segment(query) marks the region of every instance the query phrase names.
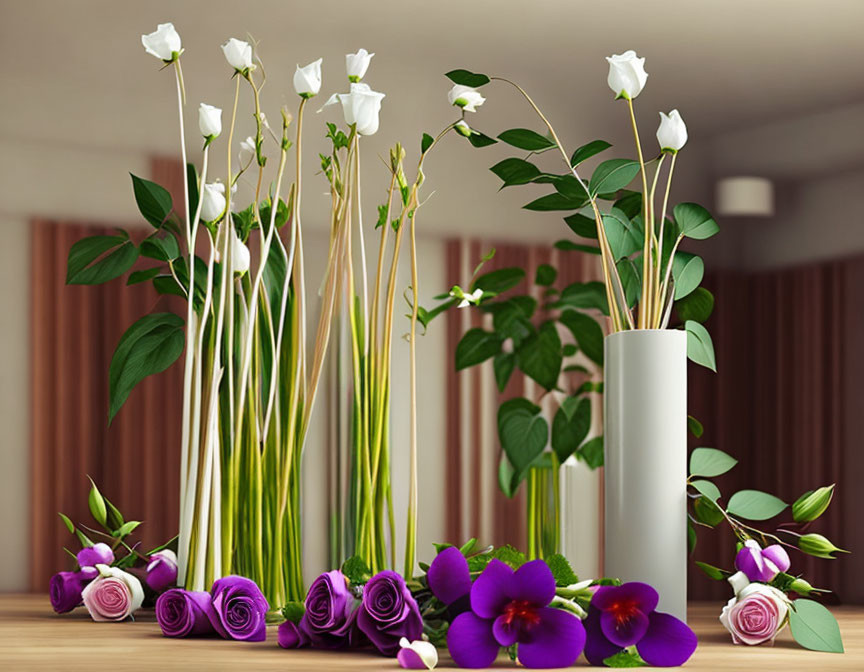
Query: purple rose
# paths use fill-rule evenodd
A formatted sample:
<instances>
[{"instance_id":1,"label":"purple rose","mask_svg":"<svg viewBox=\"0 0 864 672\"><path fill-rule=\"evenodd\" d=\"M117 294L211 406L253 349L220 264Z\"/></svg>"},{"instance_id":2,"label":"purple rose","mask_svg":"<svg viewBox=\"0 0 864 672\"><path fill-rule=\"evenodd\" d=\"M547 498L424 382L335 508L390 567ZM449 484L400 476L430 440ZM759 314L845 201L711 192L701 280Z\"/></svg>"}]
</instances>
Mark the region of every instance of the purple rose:
<instances>
[{"instance_id":1,"label":"purple rose","mask_svg":"<svg viewBox=\"0 0 864 672\"><path fill-rule=\"evenodd\" d=\"M310 587L305 602L305 612L299 623L300 629L307 634L313 647L328 649L342 648L348 641L348 624L355 601L350 591L346 577L338 569L319 575Z\"/></svg>"},{"instance_id":2,"label":"purple rose","mask_svg":"<svg viewBox=\"0 0 864 672\"><path fill-rule=\"evenodd\" d=\"M305 632L292 621L285 621L278 626L277 637L278 645L282 648L289 649L300 648L305 646L309 643L309 639Z\"/></svg>"},{"instance_id":3,"label":"purple rose","mask_svg":"<svg viewBox=\"0 0 864 672\"><path fill-rule=\"evenodd\" d=\"M744 572L750 581L769 583L778 573L787 571L791 564L787 552L778 544L771 545L763 549L758 542L749 538L736 556L735 565L738 570Z\"/></svg>"},{"instance_id":4,"label":"purple rose","mask_svg":"<svg viewBox=\"0 0 864 672\"><path fill-rule=\"evenodd\" d=\"M69 612L82 603L82 592L87 580L78 572L59 572L51 578L49 586L49 595L52 606L56 613L60 614Z\"/></svg>"},{"instance_id":5,"label":"purple rose","mask_svg":"<svg viewBox=\"0 0 864 672\"><path fill-rule=\"evenodd\" d=\"M400 639L404 637L410 641L422 639L423 625L418 606L404 580L398 573L387 570L377 574L369 580L364 589L362 602L357 611L356 622L359 629L383 655L393 656L398 652Z\"/></svg>"},{"instance_id":6,"label":"purple rose","mask_svg":"<svg viewBox=\"0 0 864 672\"><path fill-rule=\"evenodd\" d=\"M98 564L111 565L115 559L114 553L108 545L100 542L95 544L91 547L84 548L78 552L76 558L78 563L81 568L88 567L94 567Z\"/></svg>"},{"instance_id":7,"label":"purple rose","mask_svg":"<svg viewBox=\"0 0 864 672\"><path fill-rule=\"evenodd\" d=\"M216 634L216 630L213 624L217 619L211 600L210 594L203 591L186 591L182 589L176 588L168 590L159 596L156 602L156 617L164 635L168 637L176 637L199 636Z\"/></svg>"},{"instance_id":8,"label":"purple rose","mask_svg":"<svg viewBox=\"0 0 864 672\"><path fill-rule=\"evenodd\" d=\"M254 581L244 577L233 575L218 579L211 588L212 604L216 614L213 624L217 631L223 638L247 641L264 641L266 637L266 615L269 608L268 602Z\"/></svg>"},{"instance_id":9,"label":"purple rose","mask_svg":"<svg viewBox=\"0 0 864 672\"><path fill-rule=\"evenodd\" d=\"M177 558L175 553L168 549L166 549L153 554L149 558L149 562L146 568L146 583L155 592L160 593L170 586L175 585L177 578Z\"/></svg>"}]
</instances>

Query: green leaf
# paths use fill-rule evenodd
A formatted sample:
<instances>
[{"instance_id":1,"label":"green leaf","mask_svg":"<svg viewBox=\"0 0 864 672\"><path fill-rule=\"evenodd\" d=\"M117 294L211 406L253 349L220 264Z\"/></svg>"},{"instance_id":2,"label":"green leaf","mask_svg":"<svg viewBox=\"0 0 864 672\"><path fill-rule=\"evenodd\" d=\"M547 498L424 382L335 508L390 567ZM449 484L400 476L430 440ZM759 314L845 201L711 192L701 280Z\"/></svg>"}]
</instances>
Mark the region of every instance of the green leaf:
<instances>
[{"instance_id":1,"label":"green leaf","mask_svg":"<svg viewBox=\"0 0 864 672\"><path fill-rule=\"evenodd\" d=\"M527 558L524 554L508 544L494 549L491 554L491 558L498 559L507 564L513 569L517 569L527 562Z\"/></svg>"},{"instance_id":2,"label":"green leaf","mask_svg":"<svg viewBox=\"0 0 864 672\"><path fill-rule=\"evenodd\" d=\"M639 656L638 652L629 649L625 649L603 660L604 665L611 668L631 668L642 667L647 665L643 659Z\"/></svg>"},{"instance_id":3,"label":"green leaf","mask_svg":"<svg viewBox=\"0 0 864 672\"><path fill-rule=\"evenodd\" d=\"M689 466L691 476L715 477L726 473L736 465L738 461L724 452L716 449L703 447L699 447L694 449L691 454Z\"/></svg>"},{"instance_id":4,"label":"green leaf","mask_svg":"<svg viewBox=\"0 0 864 672\"><path fill-rule=\"evenodd\" d=\"M498 135L498 139L510 145L524 150L533 151L541 151L555 146L555 143L549 138L529 129L517 128L505 131Z\"/></svg>"},{"instance_id":5,"label":"green leaf","mask_svg":"<svg viewBox=\"0 0 864 672\"><path fill-rule=\"evenodd\" d=\"M370 579L373 574L363 559L359 556L355 555L345 561L341 568L342 572L352 585L360 585L364 584Z\"/></svg>"},{"instance_id":6,"label":"green leaf","mask_svg":"<svg viewBox=\"0 0 864 672\"><path fill-rule=\"evenodd\" d=\"M572 231L578 236L590 239L597 239L597 225L594 219L579 213L574 214L564 218L565 222Z\"/></svg>"},{"instance_id":7,"label":"green leaf","mask_svg":"<svg viewBox=\"0 0 864 672\"><path fill-rule=\"evenodd\" d=\"M431 147L434 142L434 138L430 135L426 133L423 133L421 141L421 153L424 153Z\"/></svg>"},{"instance_id":8,"label":"green leaf","mask_svg":"<svg viewBox=\"0 0 864 672\"><path fill-rule=\"evenodd\" d=\"M589 183L589 191L592 195L612 193L627 186L640 172L640 164L636 161L628 159L611 159L600 164L594 172Z\"/></svg>"},{"instance_id":9,"label":"green leaf","mask_svg":"<svg viewBox=\"0 0 864 672\"><path fill-rule=\"evenodd\" d=\"M486 135L474 128L471 128L472 132L468 139L470 143L476 148L480 148L492 145L497 143L498 141Z\"/></svg>"},{"instance_id":10,"label":"green leaf","mask_svg":"<svg viewBox=\"0 0 864 672\"><path fill-rule=\"evenodd\" d=\"M491 292L495 294L500 294L514 287L520 283L525 276L525 272L523 269L514 267L500 269L481 275L474 280L471 286L472 291L478 288L483 289L484 292Z\"/></svg>"},{"instance_id":11,"label":"green leaf","mask_svg":"<svg viewBox=\"0 0 864 672\"><path fill-rule=\"evenodd\" d=\"M694 552L697 542L697 537L695 529L691 521L688 519L688 554L692 554Z\"/></svg>"},{"instance_id":12,"label":"green leaf","mask_svg":"<svg viewBox=\"0 0 864 672\"><path fill-rule=\"evenodd\" d=\"M197 168L193 163L187 163L186 168L186 173L189 192L188 214L187 215L189 223L194 220L194 215L197 209L199 197L199 191L198 184L199 182Z\"/></svg>"},{"instance_id":13,"label":"green leaf","mask_svg":"<svg viewBox=\"0 0 864 672\"><path fill-rule=\"evenodd\" d=\"M602 328L594 319L583 313L569 309L563 311L558 320L571 331L580 348L590 360L602 366L604 353Z\"/></svg>"},{"instance_id":14,"label":"green leaf","mask_svg":"<svg viewBox=\"0 0 864 672\"><path fill-rule=\"evenodd\" d=\"M697 289L704 276L704 263L700 257L690 254L682 252L678 252L673 259L672 272L674 283L674 300L680 300L687 296Z\"/></svg>"},{"instance_id":15,"label":"green leaf","mask_svg":"<svg viewBox=\"0 0 864 672\"><path fill-rule=\"evenodd\" d=\"M289 601L281 610L281 612L286 621L296 624L300 622L305 613L305 606L303 602L299 601Z\"/></svg>"},{"instance_id":16,"label":"green leaf","mask_svg":"<svg viewBox=\"0 0 864 672\"><path fill-rule=\"evenodd\" d=\"M503 449L517 474L524 473L528 467L543 451L546 445L548 436L548 425L540 413L540 408L524 398L516 398L504 402L498 409L498 434Z\"/></svg>"},{"instance_id":17,"label":"green leaf","mask_svg":"<svg viewBox=\"0 0 864 672\"><path fill-rule=\"evenodd\" d=\"M488 332L480 328L474 328L467 331L457 345L455 356L456 370L458 371L480 363L498 354L501 347L501 339L497 334Z\"/></svg>"},{"instance_id":18,"label":"green leaf","mask_svg":"<svg viewBox=\"0 0 864 672\"><path fill-rule=\"evenodd\" d=\"M523 209L540 212L570 210L576 210L584 206L585 201L581 199L574 200L557 192L538 198L523 206Z\"/></svg>"},{"instance_id":19,"label":"green leaf","mask_svg":"<svg viewBox=\"0 0 864 672\"><path fill-rule=\"evenodd\" d=\"M841 635L837 621L828 609L818 602L803 598L799 598L793 602L793 607L789 612L791 632L796 642L803 647L810 650L837 653L843 653L844 649Z\"/></svg>"},{"instance_id":20,"label":"green leaf","mask_svg":"<svg viewBox=\"0 0 864 672\"><path fill-rule=\"evenodd\" d=\"M536 333L536 329L529 319L537 303L530 297L524 297L515 297L502 302L490 304L483 310L489 310L494 316L493 322L494 330L501 339L511 338L517 350L525 340Z\"/></svg>"},{"instance_id":21,"label":"green leaf","mask_svg":"<svg viewBox=\"0 0 864 672\"><path fill-rule=\"evenodd\" d=\"M613 145L603 140L594 140L576 149L572 155L570 161L571 166L576 167L589 158L607 149Z\"/></svg>"},{"instance_id":22,"label":"green leaf","mask_svg":"<svg viewBox=\"0 0 864 672\"><path fill-rule=\"evenodd\" d=\"M551 390L556 387L563 359L562 345L555 326L553 322L544 322L537 332L527 338L517 352L517 365L523 373L533 379L547 390Z\"/></svg>"},{"instance_id":23,"label":"green leaf","mask_svg":"<svg viewBox=\"0 0 864 672\"><path fill-rule=\"evenodd\" d=\"M109 423L125 402L132 389L147 376L164 371L180 356L184 346L183 318L171 313L155 313L144 316L133 324L123 335L112 358L109 371Z\"/></svg>"},{"instance_id":24,"label":"green leaf","mask_svg":"<svg viewBox=\"0 0 864 672\"><path fill-rule=\"evenodd\" d=\"M110 529L115 530L121 527L125 522L123 517L119 510L108 499L103 497L107 508L107 527Z\"/></svg>"},{"instance_id":25,"label":"green leaf","mask_svg":"<svg viewBox=\"0 0 864 672\"><path fill-rule=\"evenodd\" d=\"M721 496L721 492L713 482L705 480L695 480L689 484L700 493L711 501L716 502Z\"/></svg>"},{"instance_id":26,"label":"green leaf","mask_svg":"<svg viewBox=\"0 0 864 672\"><path fill-rule=\"evenodd\" d=\"M698 287L696 290L679 300L675 302L674 306L679 318L682 322L691 321L702 323L706 322L713 312L714 304L714 297L712 293L703 287Z\"/></svg>"},{"instance_id":27,"label":"green leaf","mask_svg":"<svg viewBox=\"0 0 864 672\"><path fill-rule=\"evenodd\" d=\"M541 171L533 164L525 160L517 158L507 158L493 166L489 169L504 182L501 188L509 186L528 184L534 180L537 176L541 175Z\"/></svg>"},{"instance_id":28,"label":"green leaf","mask_svg":"<svg viewBox=\"0 0 864 672\"><path fill-rule=\"evenodd\" d=\"M506 387L516 363L516 358L514 353L501 353L495 356L493 363L493 368L497 386L499 391L503 393Z\"/></svg>"},{"instance_id":29,"label":"green leaf","mask_svg":"<svg viewBox=\"0 0 864 672\"><path fill-rule=\"evenodd\" d=\"M716 365L713 342L706 328L697 322L691 321L686 321L685 326L687 334L687 353L690 360L716 372Z\"/></svg>"},{"instance_id":30,"label":"green leaf","mask_svg":"<svg viewBox=\"0 0 864 672\"><path fill-rule=\"evenodd\" d=\"M172 261L176 259L180 256L180 250L177 241L171 233L159 237L156 233L142 241L140 248L140 255L161 261Z\"/></svg>"},{"instance_id":31,"label":"green leaf","mask_svg":"<svg viewBox=\"0 0 864 672\"><path fill-rule=\"evenodd\" d=\"M519 481L518 477L506 454L502 451L499 462L498 476L499 486L500 490L509 498L513 497L518 487Z\"/></svg>"},{"instance_id":32,"label":"green leaf","mask_svg":"<svg viewBox=\"0 0 864 672\"><path fill-rule=\"evenodd\" d=\"M549 264L541 264L536 268L535 280L535 284L547 287L553 285L557 277L557 270Z\"/></svg>"},{"instance_id":33,"label":"green leaf","mask_svg":"<svg viewBox=\"0 0 864 672\"><path fill-rule=\"evenodd\" d=\"M445 73L445 74L453 83L476 88L489 83L490 79L487 75L473 72L463 69L458 69Z\"/></svg>"},{"instance_id":34,"label":"green leaf","mask_svg":"<svg viewBox=\"0 0 864 672\"><path fill-rule=\"evenodd\" d=\"M75 530L75 526L74 525L69 517L62 513L58 512L58 516L60 517L70 534L74 534Z\"/></svg>"},{"instance_id":35,"label":"green leaf","mask_svg":"<svg viewBox=\"0 0 864 672\"><path fill-rule=\"evenodd\" d=\"M571 585L578 582L578 577L573 570L568 560L561 553L555 553L546 558L545 561L552 573L557 586L564 587Z\"/></svg>"},{"instance_id":36,"label":"green leaf","mask_svg":"<svg viewBox=\"0 0 864 672\"><path fill-rule=\"evenodd\" d=\"M127 279L127 286L137 284L148 281L159 275L162 269L159 267L153 267L148 269L132 272Z\"/></svg>"},{"instance_id":37,"label":"green leaf","mask_svg":"<svg viewBox=\"0 0 864 672\"><path fill-rule=\"evenodd\" d=\"M577 282L570 285L563 290L559 298L552 306L556 308L572 307L582 309L597 309L605 315L609 315L609 310L604 283L597 281Z\"/></svg>"},{"instance_id":38,"label":"green leaf","mask_svg":"<svg viewBox=\"0 0 864 672\"><path fill-rule=\"evenodd\" d=\"M578 244L568 240L558 240L554 245L555 248L562 251L576 251L600 256L600 251L599 247Z\"/></svg>"},{"instance_id":39,"label":"green leaf","mask_svg":"<svg viewBox=\"0 0 864 672\"><path fill-rule=\"evenodd\" d=\"M723 580L727 578L731 575L731 573L704 562L696 561L694 562L709 578L716 580Z\"/></svg>"},{"instance_id":40,"label":"green leaf","mask_svg":"<svg viewBox=\"0 0 864 672\"><path fill-rule=\"evenodd\" d=\"M89 508L92 516L100 525L105 526L107 521L107 508L105 502L94 481L90 477L91 487L89 492L88 501Z\"/></svg>"},{"instance_id":41,"label":"green leaf","mask_svg":"<svg viewBox=\"0 0 864 672\"><path fill-rule=\"evenodd\" d=\"M616 261L628 257L641 250L643 246L642 231L622 212L613 208L609 214L602 215L602 220L611 251Z\"/></svg>"},{"instance_id":42,"label":"green leaf","mask_svg":"<svg viewBox=\"0 0 864 672\"><path fill-rule=\"evenodd\" d=\"M560 463L564 462L577 451L587 436L591 426L591 401L587 398L568 397L561 405L554 416L552 425L551 444Z\"/></svg>"},{"instance_id":43,"label":"green leaf","mask_svg":"<svg viewBox=\"0 0 864 672\"><path fill-rule=\"evenodd\" d=\"M87 237L73 244L68 255L66 284L94 285L103 283L116 278L128 271L138 258L138 250L126 233L122 231L121 235L111 236L104 235ZM103 257L102 255L113 249L111 253Z\"/></svg>"},{"instance_id":44,"label":"green leaf","mask_svg":"<svg viewBox=\"0 0 864 672\"><path fill-rule=\"evenodd\" d=\"M703 426L695 417L688 415L688 428L692 435L696 438L701 438L704 432Z\"/></svg>"},{"instance_id":45,"label":"green leaf","mask_svg":"<svg viewBox=\"0 0 864 672\"><path fill-rule=\"evenodd\" d=\"M643 196L641 192L625 190L620 192L621 196L618 200L613 203L613 208L619 210L624 213L626 217L632 219L641 214Z\"/></svg>"},{"instance_id":46,"label":"green leaf","mask_svg":"<svg viewBox=\"0 0 864 672\"><path fill-rule=\"evenodd\" d=\"M136 176L130 173L132 179L134 196L140 212L149 223L156 228L160 228L172 209L172 199L168 191L156 183Z\"/></svg>"},{"instance_id":47,"label":"green leaf","mask_svg":"<svg viewBox=\"0 0 864 672\"><path fill-rule=\"evenodd\" d=\"M767 493L755 490L742 490L732 495L727 506L728 513L750 520L766 520L774 517L787 508L787 504L778 498Z\"/></svg>"},{"instance_id":48,"label":"green leaf","mask_svg":"<svg viewBox=\"0 0 864 672\"><path fill-rule=\"evenodd\" d=\"M75 533L78 538L80 543L81 543L82 547L87 548L92 547L94 544L92 540L80 530L76 528Z\"/></svg>"},{"instance_id":49,"label":"green leaf","mask_svg":"<svg viewBox=\"0 0 864 672\"><path fill-rule=\"evenodd\" d=\"M636 264L630 259L621 259L616 265L622 285L628 307L633 307L641 296L641 264Z\"/></svg>"},{"instance_id":50,"label":"green leaf","mask_svg":"<svg viewBox=\"0 0 864 672\"><path fill-rule=\"evenodd\" d=\"M689 238L700 240L710 238L719 231L719 227L706 209L696 203L682 203L675 206L673 213L678 232Z\"/></svg>"},{"instance_id":51,"label":"green leaf","mask_svg":"<svg viewBox=\"0 0 864 672\"><path fill-rule=\"evenodd\" d=\"M113 536L122 539L132 533L141 523L140 521L128 521L120 526L115 532Z\"/></svg>"},{"instance_id":52,"label":"green leaf","mask_svg":"<svg viewBox=\"0 0 864 672\"><path fill-rule=\"evenodd\" d=\"M589 468L594 469L604 465L603 436L599 436L591 439L581 446L575 455L580 459L584 461Z\"/></svg>"},{"instance_id":53,"label":"green leaf","mask_svg":"<svg viewBox=\"0 0 864 672\"><path fill-rule=\"evenodd\" d=\"M694 502L693 508L697 519L704 524L714 527L724 520L725 516L717 503L705 496L699 496Z\"/></svg>"}]
</instances>

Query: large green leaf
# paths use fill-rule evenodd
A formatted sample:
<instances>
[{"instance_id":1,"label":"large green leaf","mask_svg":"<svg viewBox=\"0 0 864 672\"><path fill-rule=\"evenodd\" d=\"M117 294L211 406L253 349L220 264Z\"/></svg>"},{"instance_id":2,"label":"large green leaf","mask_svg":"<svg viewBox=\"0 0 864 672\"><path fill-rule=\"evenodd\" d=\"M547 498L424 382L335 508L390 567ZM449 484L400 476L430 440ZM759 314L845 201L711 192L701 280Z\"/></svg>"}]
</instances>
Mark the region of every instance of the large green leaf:
<instances>
[{"instance_id":1,"label":"large green leaf","mask_svg":"<svg viewBox=\"0 0 864 672\"><path fill-rule=\"evenodd\" d=\"M522 397L505 401L500 407L498 413L498 427L499 439L503 449L517 474L523 473L528 467L543 451L546 445L548 436L548 424L540 413L540 408Z\"/></svg>"},{"instance_id":2,"label":"large green leaf","mask_svg":"<svg viewBox=\"0 0 864 672\"><path fill-rule=\"evenodd\" d=\"M539 264L536 270L535 277L535 284L546 287L548 287L555 283L558 274L555 268L548 264Z\"/></svg>"},{"instance_id":3,"label":"large green leaf","mask_svg":"<svg viewBox=\"0 0 864 672\"><path fill-rule=\"evenodd\" d=\"M590 239L596 239L598 238L596 221L592 218L579 213L574 214L564 218L565 222L572 231L578 236Z\"/></svg>"},{"instance_id":4,"label":"large green leaf","mask_svg":"<svg viewBox=\"0 0 864 672\"><path fill-rule=\"evenodd\" d=\"M591 401L587 398L568 397L553 417L551 440L552 447L561 464L577 451L589 432L591 424Z\"/></svg>"},{"instance_id":5,"label":"large green leaf","mask_svg":"<svg viewBox=\"0 0 864 672\"><path fill-rule=\"evenodd\" d=\"M541 175L541 171L533 164L525 160L513 157L505 159L489 169L503 181L502 189L508 186L519 185L530 183L537 177Z\"/></svg>"},{"instance_id":6,"label":"large green leaf","mask_svg":"<svg viewBox=\"0 0 864 672\"><path fill-rule=\"evenodd\" d=\"M474 328L467 331L457 345L455 356L456 367L457 371L476 365L498 354L501 347L501 339L497 334L486 331L480 328Z\"/></svg>"},{"instance_id":7,"label":"large green leaf","mask_svg":"<svg viewBox=\"0 0 864 672\"><path fill-rule=\"evenodd\" d=\"M136 176L130 173L132 179L134 196L140 212L149 223L156 228L160 228L172 209L172 199L170 194L166 189L154 182Z\"/></svg>"},{"instance_id":8,"label":"large green leaf","mask_svg":"<svg viewBox=\"0 0 864 672\"><path fill-rule=\"evenodd\" d=\"M495 332L503 339L511 338L517 349L524 341L537 332L529 318L536 304L531 297L514 297L509 300L490 305L489 308L493 315L493 324ZM531 304L519 299L523 298L531 299Z\"/></svg>"},{"instance_id":9,"label":"large green leaf","mask_svg":"<svg viewBox=\"0 0 864 672\"><path fill-rule=\"evenodd\" d=\"M583 309L598 309L605 315L609 315L609 308L604 283L597 281L589 282L576 282L563 289L560 296L553 306L557 308L571 307Z\"/></svg>"},{"instance_id":10,"label":"large green leaf","mask_svg":"<svg viewBox=\"0 0 864 672\"><path fill-rule=\"evenodd\" d=\"M713 448L699 447L694 449L691 454L689 466L691 476L715 477L724 474L734 467L738 461L724 452Z\"/></svg>"},{"instance_id":11,"label":"large green leaf","mask_svg":"<svg viewBox=\"0 0 864 672\"><path fill-rule=\"evenodd\" d=\"M541 151L555 146L554 142L549 138L529 129L519 128L515 128L502 132L498 137L499 140L517 148L530 151Z\"/></svg>"},{"instance_id":12,"label":"large green leaf","mask_svg":"<svg viewBox=\"0 0 864 672\"><path fill-rule=\"evenodd\" d=\"M679 300L687 296L697 289L704 276L704 263L701 258L695 255L682 252L678 252L673 259L672 273L674 282L674 300Z\"/></svg>"},{"instance_id":13,"label":"large green leaf","mask_svg":"<svg viewBox=\"0 0 864 672\"><path fill-rule=\"evenodd\" d=\"M689 484L701 494L713 502L716 502L721 496L720 490L713 482L706 480L694 480Z\"/></svg>"},{"instance_id":14,"label":"large green leaf","mask_svg":"<svg viewBox=\"0 0 864 672\"><path fill-rule=\"evenodd\" d=\"M176 259L180 256L180 249L176 238L171 233L167 233L161 236L154 234L143 240L140 247L140 253L143 256L161 261L172 261Z\"/></svg>"},{"instance_id":15,"label":"large green leaf","mask_svg":"<svg viewBox=\"0 0 864 672\"><path fill-rule=\"evenodd\" d=\"M732 495L727 506L727 511L731 514L750 520L767 520L777 515L787 508L787 504L775 496L767 493L755 490L742 490Z\"/></svg>"},{"instance_id":16,"label":"large green leaf","mask_svg":"<svg viewBox=\"0 0 864 672\"><path fill-rule=\"evenodd\" d=\"M486 292L491 292L495 294L499 294L514 287L520 283L525 276L525 271L517 267L509 267L500 269L481 275L475 279L471 286L472 291L479 288Z\"/></svg>"},{"instance_id":17,"label":"large green leaf","mask_svg":"<svg viewBox=\"0 0 864 672\"><path fill-rule=\"evenodd\" d=\"M568 310L562 312L559 321L571 331L580 348L589 359L602 366L603 362L603 332L599 324L591 317L575 310Z\"/></svg>"},{"instance_id":18,"label":"large green leaf","mask_svg":"<svg viewBox=\"0 0 864 672\"><path fill-rule=\"evenodd\" d=\"M693 321L687 321L685 324L685 329L687 333L687 351L689 359L716 372L716 363L714 351L713 342L707 330L703 325Z\"/></svg>"},{"instance_id":19,"label":"large green leaf","mask_svg":"<svg viewBox=\"0 0 864 672\"><path fill-rule=\"evenodd\" d=\"M714 298L712 293L703 287L698 287L697 289L680 300L675 302L674 306L680 320L684 322L691 321L702 323L706 322L709 318L713 311L714 305Z\"/></svg>"},{"instance_id":20,"label":"large green leaf","mask_svg":"<svg viewBox=\"0 0 864 672\"><path fill-rule=\"evenodd\" d=\"M640 170L639 162L628 159L611 159L601 163L594 172L589 183L589 190L592 195L613 193L627 186L638 174Z\"/></svg>"},{"instance_id":21,"label":"large green leaf","mask_svg":"<svg viewBox=\"0 0 864 672\"><path fill-rule=\"evenodd\" d=\"M489 83L490 79L487 75L473 72L463 69L458 69L445 73L445 76L456 84L473 87L479 87Z\"/></svg>"},{"instance_id":22,"label":"large green leaf","mask_svg":"<svg viewBox=\"0 0 864 672\"><path fill-rule=\"evenodd\" d=\"M493 368L497 386L499 391L503 393L506 387L512 373L515 367L516 359L515 354L502 352L495 356L493 362Z\"/></svg>"},{"instance_id":23,"label":"large green leaf","mask_svg":"<svg viewBox=\"0 0 864 672\"><path fill-rule=\"evenodd\" d=\"M575 167L577 166L589 158L605 150L612 146L610 143L602 140L594 140L576 149L572 155L570 161L571 166Z\"/></svg>"},{"instance_id":24,"label":"large green leaf","mask_svg":"<svg viewBox=\"0 0 864 672\"><path fill-rule=\"evenodd\" d=\"M583 199L575 200L557 192L538 198L522 207L527 210L544 212L547 211L554 211L577 210L584 206L585 202Z\"/></svg>"},{"instance_id":25,"label":"large green leaf","mask_svg":"<svg viewBox=\"0 0 864 672\"><path fill-rule=\"evenodd\" d=\"M533 379L547 390L551 390L556 387L563 359L562 345L555 326L554 322L545 322L536 333L528 337L517 351L517 365L523 373Z\"/></svg>"},{"instance_id":26,"label":"large green leaf","mask_svg":"<svg viewBox=\"0 0 864 672\"><path fill-rule=\"evenodd\" d=\"M793 602L793 606L789 613L791 632L796 642L803 647L811 650L836 653L843 653L844 649L840 630L835 618L827 608L818 602L803 598L799 598Z\"/></svg>"},{"instance_id":27,"label":"large green leaf","mask_svg":"<svg viewBox=\"0 0 864 672\"><path fill-rule=\"evenodd\" d=\"M68 254L66 284L92 285L107 282L120 276L129 270L138 259L139 251L124 231L115 236L101 235L84 238L73 244Z\"/></svg>"},{"instance_id":28,"label":"large green leaf","mask_svg":"<svg viewBox=\"0 0 864 672\"><path fill-rule=\"evenodd\" d=\"M497 143L497 140L486 135L474 128L471 129L471 134L468 139L471 145L476 148L480 148L492 145Z\"/></svg>"},{"instance_id":29,"label":"large green leaf","mask_svg":"<svg viewBox=\"0 0 864 672\"><path fill-rule=\"evenodd\" d=\"M604 465L604 443L603 436L597 436L584 443L579 449L576 454L577 458L583 460L592 470Z\"/></svg>"},{"instance_id":30,"label":"large green leaf","mask_svg":"<svg viewBox=\"0 0 864 672\"><path fill-rule=\"evenodd\" d=\"M641 275L642 269L641 264L634 263L632 259L621 259L616 264L619 275L628 307L632 308L636 303L641 295Z\"/></svg>"},{"instance_id":31,"label":"large green leaf","mask_svg":"<svg viewBox=\"0 0 864 672\"><path fill-rule=\"evenodd\" d=\"M678 232L689 238L701 240L709 238L719 231L718 226L708 211L703 207L694 203L682 203L674 206L673 213Z\"/></svg>"},{"instance_id":32,"label":"large green leaf","mask_svg":"<svg viewBox=\"0 0 864 672\"><path fill-rule=\"evenodd\" d=\"M644 242L641 230L622 212L613 208L610 213L602 215L603 224L612 254L616 261L630 256L643 249Z\"/></svg>"},{"instance_id":33,"label":"large green leaf","mask_svg":"<svg viewBox=\"0 0 864 672\"><path fill-rule=\"evenodd\" d=\"M155 313L144 316L133 324L123 335L112 358L109 370L109 423L124 404L132 389L147 376L164 371L181 355L184 345L184 319L172 313Z\"/></svg>"}]
</instances>

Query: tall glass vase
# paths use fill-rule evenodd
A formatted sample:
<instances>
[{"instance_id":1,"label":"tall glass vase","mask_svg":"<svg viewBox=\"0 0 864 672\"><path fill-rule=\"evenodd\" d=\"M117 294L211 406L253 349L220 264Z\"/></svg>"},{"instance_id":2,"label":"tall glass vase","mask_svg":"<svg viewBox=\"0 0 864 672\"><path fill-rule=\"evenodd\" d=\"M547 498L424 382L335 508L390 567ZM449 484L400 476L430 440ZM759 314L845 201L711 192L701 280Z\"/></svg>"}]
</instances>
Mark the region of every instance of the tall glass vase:
<instances>
[{"instance_id":1,"label":"tall glass vase","mask_svg":"<svg viewBox=\"0 0 864 672\"><path fill-rule=\"evenodd\" d=\"M561 536L559 463L554 453L548 452L542 454L537 462L530 467L526 480L527 532L527 550L529 559L546 558L560 551Z\"/></svg>"},{"instance_id":2,"label":"tall glass vase","mask_svg":"<svg viewBox=\"0 0 864 672\"><path fill-rule=\"evenodd\" d=\"M641 581L653 585L660 594L659 610L686 619L687 552L686 478L687 440L687 336L683 330L633 330L610 334L605 341L604 418L605 430L605 575L627 581Z\"/></svg>"}]
</instances>

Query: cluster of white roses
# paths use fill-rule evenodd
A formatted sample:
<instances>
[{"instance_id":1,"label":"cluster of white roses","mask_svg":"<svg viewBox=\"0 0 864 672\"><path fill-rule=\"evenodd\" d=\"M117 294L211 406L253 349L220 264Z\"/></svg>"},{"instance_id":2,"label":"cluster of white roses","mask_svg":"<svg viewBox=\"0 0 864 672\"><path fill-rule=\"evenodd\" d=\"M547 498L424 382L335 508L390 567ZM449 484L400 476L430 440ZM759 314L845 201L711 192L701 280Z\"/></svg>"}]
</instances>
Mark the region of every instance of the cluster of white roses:
<instances>
[{"instance_id":1,"label":"cluster of white roses","mask_svg":"<svg viewBox=\"0 0 864 672\"><path fill-rule=\"evenodd\" d=\"M617 97L629 100L636 98L641 92L645 85L649 74L644 69L645 58L639 58L634 50L629 50L619 55L614 55L606 59L609 64L608 84ZM661 151L675 153L686 144L688 137L686 126L680 114L677 109L673 109L668 115L660 111L661 120L656 135Z\"/></svg>"}]
</instances>

